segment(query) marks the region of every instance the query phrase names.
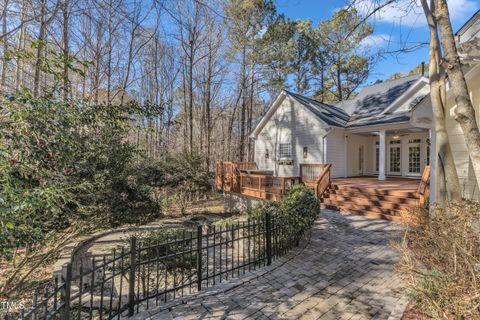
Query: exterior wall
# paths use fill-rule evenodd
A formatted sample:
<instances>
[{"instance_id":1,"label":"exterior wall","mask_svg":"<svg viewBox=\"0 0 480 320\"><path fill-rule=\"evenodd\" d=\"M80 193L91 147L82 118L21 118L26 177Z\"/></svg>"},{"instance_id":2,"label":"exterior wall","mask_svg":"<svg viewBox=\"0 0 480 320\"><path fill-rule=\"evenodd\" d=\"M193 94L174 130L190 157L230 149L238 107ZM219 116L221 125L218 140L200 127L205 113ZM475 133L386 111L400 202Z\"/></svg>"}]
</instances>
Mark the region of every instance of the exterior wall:
<instances>
[{"instance_id":1,"label":"exterior wall","mask_svg":"<svg viewBox=\"0 0 480 320\"><path fill-rule=\"evenodd\" d=\"M324 151L323 138L328 132L327 126L302 106L297 104L293 100L286 97L278 108L274 114L259 133L255 141L255 150L254 159L260 169L265 170L274 170L275 175L280 176L299 176L299 163L324 163ZM292 147L292 155L293 165L278 164L278 149L280 143L291 143ZM308 147L307 157L303 158L303 148ZM267 151L269 156L266 157Z\"/></svg>"},{"instance_id":2,"label":"exterior wall","mask_svg":"<svg viewBox=\"0 0 480 320\"><path fill-rule=\"evenodd\" d=\"M448 91L447 102L446 125L455 162L457 169L457 171L463 191L464 197L471 199L480 200L480 192L476 182L472 165L461 127L459 125L454 118L453 110L456 105L452 93ZM466 77L467 83L475 110L476 111L477 123L480 123L480 65L476 65L473 69L466 73Z\"/></svg>"},{"instance_id":3,"label":"exterior wall","mask_svg":"<svg viewBox=\"0 0 480 320\"><path fill-rule=\"evenodd\" d=\"M342 128L333 128L326 137L326 163L331 164L331 175L333 178L342 177L346 177L345 170L346 163L345 150L345 130Z\"/></svg>"},{"instance_id":4,"label":"exterior wall","mask_svg":"<svg viewBox=\"0 0 480 320\"><path fill-rule=\"evenodd\" d=\"M376 136L366 136L354 134L347 134L347 176L372 175L378 175L375 169L375 162L376 142L380 139ZM429 136L428 130L424 132L401 134L399 139L401 142L401 173L397 176L408 177L415 177L416 175L409 174L408 169L408 143L410 139L421 139L420 148L421 167L419 177L422 173L427 162L427 140ZM386 162L385 167L387 176L395 176L390 174L389 173L389 151L388 147L393 135L391 134L387 134L386 139ZM364 159L363 172L359 170L359 146L363 144Z\"/></svg>"},{"instance_id":5,"label":"exterior wall","mask_svg":"<svg viewBox=\"0 0 480 320\"><path fill-rule=\"evenodd\" d=\"M374 143L373 137L353 134L347 134L347 158L346 156L347 164L347 175L349 176L370 175L374 174L373 167L373 161L374 151L373 147ZM363 146L364 161L363 166L363 171L359 171L359 150L360 146Z\"/></svg>"}]
</instances>

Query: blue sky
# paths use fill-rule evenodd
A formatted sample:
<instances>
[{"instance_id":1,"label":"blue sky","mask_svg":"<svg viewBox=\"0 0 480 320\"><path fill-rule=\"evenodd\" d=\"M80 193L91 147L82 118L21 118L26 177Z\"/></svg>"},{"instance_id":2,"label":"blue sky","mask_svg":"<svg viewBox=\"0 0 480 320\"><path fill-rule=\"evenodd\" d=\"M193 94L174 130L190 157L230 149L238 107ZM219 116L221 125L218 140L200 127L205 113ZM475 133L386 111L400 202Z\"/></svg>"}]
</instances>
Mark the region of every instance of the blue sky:
<instances>
[{"instance_id":1,"label":"blue sky","mask_svg":"<svg viewBox=\"0 0 480 320\"><path fill-rule=\"evenodd\" d=\"M423 42L427 42L429 36L422 11L420 7L413 8L407 4L412 0L400 0L396 6L384 10L368 20L374 27L374 34L367 39L363 45L364 49L373 52L383 51L388 52L395 52L402 48L412 48ZM345 5L346 0L276 0L277 10L292 19L311 19L316 25L320 20L329 19L335 10ZM428 48L424 46L407 53L393 53L381 54L372 71L367 83L371 83L378 79L384 79L395 72L406 73L423 61L428 62ZM448 0L454 31L460 28L480 7L480 0ZM375 2L374 0L365 0L359 10L367 13ZM408 6L409 11L404 10Z\"/></svg>"}]
</instances>

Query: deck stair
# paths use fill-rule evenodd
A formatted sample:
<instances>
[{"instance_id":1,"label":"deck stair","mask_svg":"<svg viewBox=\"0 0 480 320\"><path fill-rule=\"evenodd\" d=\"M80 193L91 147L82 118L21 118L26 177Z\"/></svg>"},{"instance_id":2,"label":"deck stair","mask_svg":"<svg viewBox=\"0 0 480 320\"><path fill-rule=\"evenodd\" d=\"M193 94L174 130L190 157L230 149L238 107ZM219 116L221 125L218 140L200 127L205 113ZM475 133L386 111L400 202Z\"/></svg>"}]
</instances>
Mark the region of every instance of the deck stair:
<instances>
[{"instance_id":1,"label":"deck stair","mask_svg":"<svg viewBox=\"0 0 480 320\"><path fill-rule=\"evenodd\" d=\"M365 215L373 217L397 221L401 221L402 212L418 205L417 189L419 180L401 179L388 179L388 181L378 181L378 179L373 177L355 177L357 178L333 179L329 188L321 199L323 208L333 209L345 212Z\"/></svg>"}]
</instances>

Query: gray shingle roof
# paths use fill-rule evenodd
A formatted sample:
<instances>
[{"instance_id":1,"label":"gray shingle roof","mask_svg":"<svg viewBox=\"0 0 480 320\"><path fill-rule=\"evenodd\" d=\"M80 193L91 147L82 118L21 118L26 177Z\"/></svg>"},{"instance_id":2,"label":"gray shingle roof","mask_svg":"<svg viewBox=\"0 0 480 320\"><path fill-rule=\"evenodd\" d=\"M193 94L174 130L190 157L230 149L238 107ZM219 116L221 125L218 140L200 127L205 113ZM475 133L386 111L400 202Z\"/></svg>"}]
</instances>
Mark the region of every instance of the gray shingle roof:
<instances>
[{"instance_id":1,"label":"gray shingle roof","mask_svg":"<svg viewBox=\"0 0 480 320\"><path fill-rule=\"evenodd\" d=\"M330 105L308 98L301 95L284 90L288 95L300 103L312 112L318 117L322 120L329 125L339 127L345 127L350 117L348 114L341 109L334 106Z\"/></svg>"},{"instance_id":2,"label":"gray shingle roof","mask_svg":"<svg viewBox=\"0 0 480 320\"><path fill-rule=\"evenodd\" d=\"M418 74L389 81L387 81L365 87L353 100L353 102L356 106L354 111L351 115L350 121L368 117L379 114L389 107L394 101L410 88L416 81L422 76Z\"/></svg>"},{"instance_id":3,"label":"gray shingle roof","mask_svg":"<svg viewBox=\"0 0 480 320\"><path fill-rule=\"evenodd\" d=\"M285 92L306 107L329 125L340 127L355 127L369 125L401 122L408 121L410 116L409 112L398 114L382 114L392 103L409 89L421 76L420 74L413 75L379 83L363 88L354 99L339 102L333 105L326 104L291 92Z\"/></svg>"}]
</instances>

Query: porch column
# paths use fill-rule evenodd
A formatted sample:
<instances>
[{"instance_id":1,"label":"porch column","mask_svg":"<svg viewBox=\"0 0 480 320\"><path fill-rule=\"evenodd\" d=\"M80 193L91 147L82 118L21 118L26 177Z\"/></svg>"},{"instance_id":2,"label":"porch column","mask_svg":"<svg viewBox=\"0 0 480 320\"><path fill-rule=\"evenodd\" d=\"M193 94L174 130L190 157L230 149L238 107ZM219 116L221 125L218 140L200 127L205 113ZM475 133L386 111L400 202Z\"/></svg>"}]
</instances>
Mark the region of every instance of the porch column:
<instances>
[{"instance_id":1,"label":"porch column","mask_svg":"<svg viewBox=\"0 0 480 320\"><path fill-rule=\"evenodd\" d=\"M380 130L379 133L379 174L378 179L380 180L384 180L386 179L385 174L385 162L386 156L385 158L386 146L386 131L384 130Z\"/></svg>"}]
</instances>

